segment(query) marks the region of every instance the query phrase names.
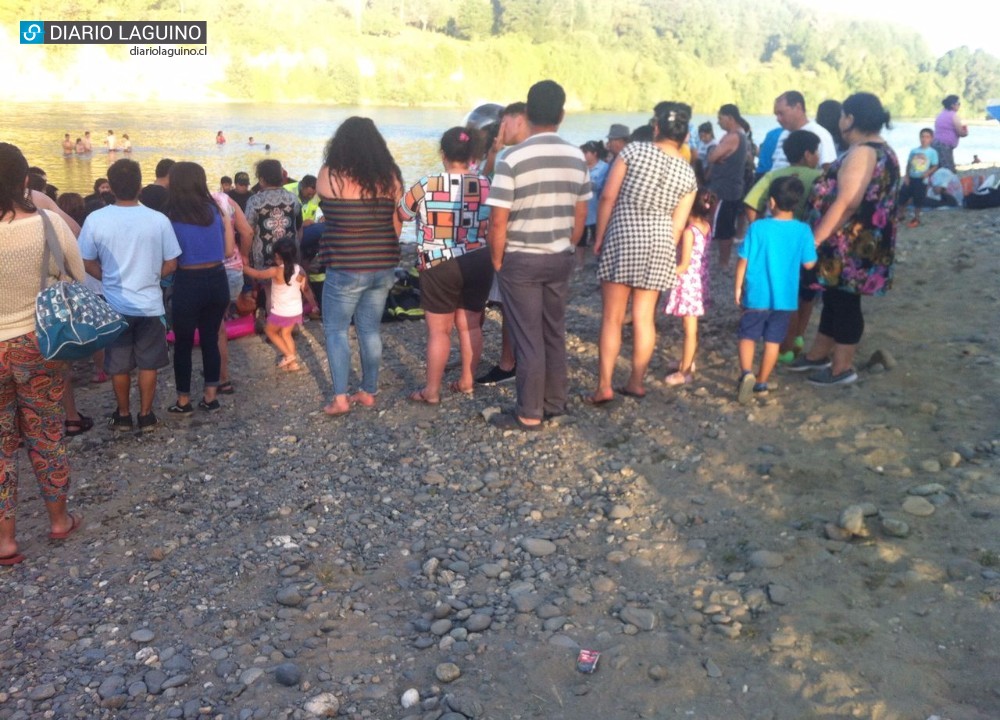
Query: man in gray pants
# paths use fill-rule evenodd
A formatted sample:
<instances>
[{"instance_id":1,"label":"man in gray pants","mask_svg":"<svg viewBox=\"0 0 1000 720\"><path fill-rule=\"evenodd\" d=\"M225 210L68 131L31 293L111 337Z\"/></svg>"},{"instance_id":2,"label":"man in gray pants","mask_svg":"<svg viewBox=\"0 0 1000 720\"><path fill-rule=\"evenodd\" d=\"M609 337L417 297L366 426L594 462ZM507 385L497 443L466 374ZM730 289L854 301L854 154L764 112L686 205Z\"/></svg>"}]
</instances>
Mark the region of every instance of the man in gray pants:
<instances>
[{"instance_id":1,"label":"man in gray pants","mask_svg":"<svg viewBox=\"0 0 1000 720\"><path fill-rule=\"evenodd\" d=\"M569 278L574 266L574 250L583 233L591 190L587 167L580 149L556 135L564 115L565 92L555 81L547 80L532 85L527 98L528 139L509 150L497 163L488 205L492 206L488 239L493 263L498 275L515 349L517 402L513 415L497 416L495 425L526 430L538 430L544 418L565 413L568 387L565 336L565 315Z\"/></svg>"}]
</instances>

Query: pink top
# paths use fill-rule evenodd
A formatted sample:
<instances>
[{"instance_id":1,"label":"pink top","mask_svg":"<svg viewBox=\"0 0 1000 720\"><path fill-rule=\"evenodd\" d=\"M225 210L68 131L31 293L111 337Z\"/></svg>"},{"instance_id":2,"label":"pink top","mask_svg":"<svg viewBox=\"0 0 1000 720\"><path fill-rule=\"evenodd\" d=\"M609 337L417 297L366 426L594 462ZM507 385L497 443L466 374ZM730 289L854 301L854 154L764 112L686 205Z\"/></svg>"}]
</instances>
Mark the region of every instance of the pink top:
<instances>
[{"instance_id":1,"label":"pink top","mask_svg":"<svg viewBox=\"0 0 1000 720\"><path fill-rule=\"evenodd\" d=\"M945 109L935 118L934 139L939 143L952 148L958 147L959 139L955 126L955 119L958 111Z\"/></svg>"},{"instance_id":2,"label":"pink top","mask_svg":"<svg viewBox=\"0 0 1000 720\"><path fill-rule=\"evenodd\" d=\"M227 216L232 224L234 215L234 210L229 197L226 193L219 191L211 193L221 212ZM233 255L224 259L224 266L227 270L242 271L243 267L242 257L238 246L234 248Z\"/></svg>"}]
</instances>

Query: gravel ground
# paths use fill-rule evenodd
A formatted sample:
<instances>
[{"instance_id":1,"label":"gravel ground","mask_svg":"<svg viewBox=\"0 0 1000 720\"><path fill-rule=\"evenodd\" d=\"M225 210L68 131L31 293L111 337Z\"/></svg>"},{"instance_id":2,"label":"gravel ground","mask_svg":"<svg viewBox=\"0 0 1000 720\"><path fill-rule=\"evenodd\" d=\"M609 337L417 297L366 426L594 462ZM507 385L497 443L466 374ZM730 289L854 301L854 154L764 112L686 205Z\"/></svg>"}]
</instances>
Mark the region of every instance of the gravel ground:
<instances>
[{"instance_id":1,"label":"gravel ground","mask_svg":"<svg viewBox=\"0 0 1000 720\"><path fill-rule=\"evenodd\" d=\"M697 382L678 391L660 382L680 343L679 321L663 316L648 398L592 409L575 398L595 383L599 290L590 270L574 280L570 314L571 413L534 434L496 430L483 419L514 402L510 384L446 397L438 408L410 405L404 398L421 383L424 328L418 321L384 325L385 364L378 406L333 419L320 412L330 388L319 323L308 323L297 341L308 372L288 375L274 369L274 351L255 337L232 343L235 395L222 398L224 410L175 420L164 412L173 399L170 372L160 378L161 427L147 435L117 434L103 426L70 441L74 475L72 506L86 516L86 527L66 543L50 542L27 458L22 456L19 537L27 562L0 572L0 718L421 718L425 720L608 718L836 718L985 720L1000 717L1000 534L1000 477L998 212L928 212L923 227L902 231L897 286L886 298L865 300L868 330L857 357L867 365L855 386L820 390L785 372L778 391L746 408L734 402L736 309L730 305L732 274L715 275L715 306L704 324ZM80 387L77 402L86 414L109 414L113 405L107 385ZM499 353L496 315L490 312L484 367ZM593 675L576 669L581 647L602 652Z\"/></svg>"}]
</instances>

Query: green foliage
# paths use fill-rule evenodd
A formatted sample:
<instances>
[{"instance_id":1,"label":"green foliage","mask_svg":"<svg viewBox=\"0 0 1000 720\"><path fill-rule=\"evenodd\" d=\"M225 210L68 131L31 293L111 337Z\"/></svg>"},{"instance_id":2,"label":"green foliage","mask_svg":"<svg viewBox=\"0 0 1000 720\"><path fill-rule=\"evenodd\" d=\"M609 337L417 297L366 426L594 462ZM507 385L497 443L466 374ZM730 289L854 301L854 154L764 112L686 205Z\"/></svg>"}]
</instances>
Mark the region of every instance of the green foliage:
<instances>
[{"instance_id":1,"label":"green foliage","mask_svg":"<svg viewBox=\"0 0 1000 720\"><path fill-rule=\"evenodd\" d=\"M211 61L226 67L222 81L205 80L205 94L242 100L467 106L482 99L507 102L523 97L531 83L547 76L565 85L572 109L645 110L664 98L688 101L700 112L712 112L724 102L736 102L745 113L770 113L774 96L793 87L804 91L811 108L824 98L842 99L858 89L877 92L895 116L933 116L940 108L940 99L951 92L962 96L965 117L979 117L988 98L1000 96L1000 59L982 51L959 47L936 59L918 33L874 21L840 19L788 0L618 0L344 0L298 0L292 3L245 0L198 4L193 0L110 0L96 4L67 0L57 13L63 19L208 19ZM42 62L52 74L65 73L82 51L75 46L62 46L35 53L19 52L10 69L15 77L24 64ZM0 6L0 20L7 25L36 14L27 0L12 0Z\"/></svg>"}]
</instances>

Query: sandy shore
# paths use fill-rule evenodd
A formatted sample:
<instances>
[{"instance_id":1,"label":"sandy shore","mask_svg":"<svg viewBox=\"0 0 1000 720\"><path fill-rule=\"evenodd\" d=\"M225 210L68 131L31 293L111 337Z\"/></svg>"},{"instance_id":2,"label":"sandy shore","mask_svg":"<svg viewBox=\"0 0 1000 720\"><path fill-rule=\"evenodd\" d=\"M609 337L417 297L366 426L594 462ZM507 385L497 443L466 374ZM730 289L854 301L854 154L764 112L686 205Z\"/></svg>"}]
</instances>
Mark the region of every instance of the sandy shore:
<instances>
[{"instance_id":1,"label":"sandy shore","mask_svg":"<svg viewBox=\"0 0 1000 720\"><path fill-rule=\"evenodd\" d=\"M680 323L663 316L648 398L593 409L573 400L570 416L533 435L496 431L482 417L513 402L510 385L445 398L437 410L405 403L423 374L424 328L420 322L385 324L385 365L378 407L331 420L319 411L330 388L319 324L309 323L298 345L309 371L292 376L274 369L274 352L255 337L232 343L236 395L223 398L223 412L176 421L159 410L164 426L148 436L116 435L102 426L70 442L74 472L73 503L88 523L70 542L50 543L29 464L22 458L19 537L27 562L0 572L4 617L0 624L0 718L421 718L426 720L608 718L994 720L1000 716L1000 323L1000 211L929 211L921 228L900 231L896 287L884 298L864 300L867 327L858 358L881 355L854 386L823 390L782 372L779 391L747 408L734 402L736 309L730 302L732 275L716 274L695 384L677 391L660 382L679 347ZM574 282L569 318L572 389L576 395L594 384L600 308L596 282L589 271ZM77 393L82 412L102 417L113 409L108 386L87 386ZM593 675L576 670L580 647L603 653ZM498 325L490 321L484 365L499 353ZM162 374L158 409L173 402L170 373Z\"/></svg>"}]
</instances>

